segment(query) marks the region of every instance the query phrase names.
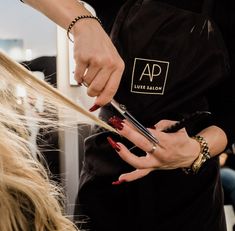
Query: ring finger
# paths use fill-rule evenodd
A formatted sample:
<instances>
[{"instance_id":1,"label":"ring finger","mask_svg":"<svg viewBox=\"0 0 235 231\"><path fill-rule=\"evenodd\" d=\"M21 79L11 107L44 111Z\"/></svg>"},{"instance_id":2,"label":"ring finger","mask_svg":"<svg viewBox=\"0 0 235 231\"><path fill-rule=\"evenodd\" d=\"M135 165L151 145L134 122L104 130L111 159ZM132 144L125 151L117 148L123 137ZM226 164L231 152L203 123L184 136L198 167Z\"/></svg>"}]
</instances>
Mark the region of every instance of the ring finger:
<instances>
[{"instance_id":1,"label":"ring finger","mask_svg":"<svg viewBox=\"0 0 235 231\"><path fill-rule=\"evenodd\" d=\"M122 129L120 129L118 130L120 134L121 135L125 137L133 143L138 147L146 152L151 153L153 154L158 147L159 149L159 145L155 144L154 144L145 137L139 132L131 125L129 125L129 122L125 120L124 119L122 125L123 125ZM153 137L154 136L156 135L152 133ZM151 131L152 129L148 130Z\"/></svg>"},{"instance_id":2,"label":"ring finger","mask_svg":"<svg viewBox=\"0 0 235 231\"><path fill-rule=\"evenodd\" d=\"M137 169L150 168L156 168L161 165L160 164L159 160L153 155L147 153L146 156L137 157L139 156L137 156L133 153L129 151L127 147L120 143L117 143L118 147L119 145L119 150L117 151L120 157L125 161Z\"/></svg>"}]
</instances>

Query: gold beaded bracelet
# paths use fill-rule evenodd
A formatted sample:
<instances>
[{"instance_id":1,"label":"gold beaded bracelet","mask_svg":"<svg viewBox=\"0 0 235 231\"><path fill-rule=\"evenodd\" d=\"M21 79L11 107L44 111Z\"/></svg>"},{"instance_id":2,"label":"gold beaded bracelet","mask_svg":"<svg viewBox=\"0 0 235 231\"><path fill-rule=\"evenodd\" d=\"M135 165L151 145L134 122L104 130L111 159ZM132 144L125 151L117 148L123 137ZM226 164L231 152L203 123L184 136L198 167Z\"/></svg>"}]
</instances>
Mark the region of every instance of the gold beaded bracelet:
<instances>
[{"instance_id":1,"label":"gold beaded bracelet","mask_svg":"<svg viewBox=\"0 0 235 231\"><path fill-rule=\"evenodd\" d=\"M72 21L68 27L67 32L67 36L70 41L73 42L73 41L70 37L70 32L73 27L75 24L77 22L82 19L86 19L88 18L97 20L100 24L102 27L102 23L101 21L98 17L91 15L82 15L75 17Z\"/></svg>"},{"instance_id":2,"label":"gold beaded bracelet","mask_svg":"<svg viewBox=\"0 0 235 231\"><path fill-rule=\"evenodd\" d=\"M211 158L208 145L206 141L202 136L198 135L191 137L194 139L200 144L200 152L198 156L191 166L190 168L182 168L183 171L188 174L191 173L196 174L204 163L209 159Z\"/></svg>"}]
</instances>

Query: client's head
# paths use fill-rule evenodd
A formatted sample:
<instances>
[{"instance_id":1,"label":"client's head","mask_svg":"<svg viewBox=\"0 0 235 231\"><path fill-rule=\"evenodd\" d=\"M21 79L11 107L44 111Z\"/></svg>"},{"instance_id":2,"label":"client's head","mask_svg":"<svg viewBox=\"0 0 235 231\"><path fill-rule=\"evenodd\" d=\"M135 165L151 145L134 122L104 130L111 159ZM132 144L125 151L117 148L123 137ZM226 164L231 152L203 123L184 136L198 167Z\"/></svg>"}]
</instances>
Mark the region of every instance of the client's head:
<instances>
[{"instance_id":1,"label":"client's head","mask_svg":"<svg viewBox=\"0 0 235 231\"><path fill-rule=\"evenodd\" d=\"M98 124L109 129L110 127L81 108L77 105L75 105L46 83L34 77L31 72L2 53L0 53L0 199L0 219L1 217L0 228L1 231L56 231L77 230L74 225L65 215L63 209L63 195L59 186L50 181L47 171L38 158L32 155L29 141L28 140L29 135L27 121L32 120L39 122L44 127L51 126L58 127L60 122L54 119L58 108L65 110L72 110L77 111L88 117ZM45 112L41 115L30 117L25 112L33 108L33 99L38 95L43 95L45 107ZM24 98L20 100L16 93L16 89L18 85L24 86L27 94ZM40 151L38 155L40 158Z\"/></svg>"}]
</instances>

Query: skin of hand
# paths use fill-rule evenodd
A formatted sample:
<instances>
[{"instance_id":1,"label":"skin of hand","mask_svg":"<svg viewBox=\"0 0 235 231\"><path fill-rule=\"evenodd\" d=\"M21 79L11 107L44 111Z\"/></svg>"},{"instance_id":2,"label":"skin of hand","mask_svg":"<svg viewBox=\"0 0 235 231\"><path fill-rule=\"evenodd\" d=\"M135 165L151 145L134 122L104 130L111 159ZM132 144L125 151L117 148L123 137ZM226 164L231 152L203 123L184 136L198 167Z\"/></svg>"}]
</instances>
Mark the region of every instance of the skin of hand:
<instances>
[{"instance_id":1,"label":"skin of hand","mask_svg":"<svg viewBox=\"0 0 235 231\"><path fill-rule=\"evenodd\" d=\"M74 57L76 66L75 73L75 78L79 84L84 81L88 86L87 91L88 96L96 97L95 105L102 106L111 101L118 88L125 65L108 35L96 19L86 18L77 21L70 31L73 35L74 47ZM82 4L75 0L25 0L24 2L42 13L53 21L58 25L67 30L68 27L75 17L82 15L92 15Z\"/></svg>"},{"instance_id":2,"label":"skin of hand","mask_svg":"<svg viewBox=\"0 0 235 231\"><path fill-rule=\"evenodd\" d=\"M163 120L159 121L155 126L155 129L149 128L150 132L160 141L154 153L150 154L148 153L154 145L138 132L124 119L122 130L118 130L119 134L130 140L135 145L146 152L146 156L139 157L132 153L122 144L118 142L118 148L117 152L122 159L137 169L135 171L123 174L117 179L121 182L126 181L126 182L138 179L157 169L173 169L186 167L190 167L199 154L200 150L200 145L194 138L189 137L185 129L182 129L174 133L166 133L162 132L163 129L175 123L175 121ZM223 151L227 144L227 138L223 130L216 126L211 126L201 131L199 134L204 137L208 144L211 156L217 155Z\"/></svg>"}]
</instances>

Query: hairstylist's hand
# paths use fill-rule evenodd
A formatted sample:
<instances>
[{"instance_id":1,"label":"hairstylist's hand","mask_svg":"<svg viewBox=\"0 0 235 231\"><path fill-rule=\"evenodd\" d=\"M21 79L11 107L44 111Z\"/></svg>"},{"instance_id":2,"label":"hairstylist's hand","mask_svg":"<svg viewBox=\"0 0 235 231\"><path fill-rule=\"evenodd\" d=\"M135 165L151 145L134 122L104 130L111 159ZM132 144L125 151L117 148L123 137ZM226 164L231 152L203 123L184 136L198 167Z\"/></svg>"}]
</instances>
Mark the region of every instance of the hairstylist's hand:
<instances>
[{"instance_id":1,"label":"hairstylist's hand","mask_svg":"<svg viewBox=\"0 0 235 231\"><path fill-rule=\"evenodd\" d=\"M93 110L98 108L98 106L102 106L110 101L117 91L124 68L124 63L109 37L97 20L88 18L86 18L76 22L69 32L73 34L74 46L74 56L76 65L75 78L78 82L78 83L85 82L88 87L87 91L89 96L96 97L95 105L93 106ZM58 4L58 0L24 0L24 2L28 4L45 15L57 24L66 30L71 23L78 16L84 16L91 15L91 12L81 2L73 0L60 0Z\"/></svg>"},{"instance_id":2,"label":"hairstylist's hand","mask_svg":"<svg viewBox=\"0 0 235 231\"><path fill-rule=\"evenodd\" d=\"M156 149L154 152L150 153L153 148L153 144L149 141L142 135L138 132L125 120L124 121L113 124L115 128L116 127L119 134L125 137L131 141L135 145L146 152L145 156L138 157L130 151L121 143L116 143L115 140L108 138L109 141L114 148L122 159L137 169L131 173L122 174L117 182L128 181L132 181L142 177L154 170L161 169L175 169L181 167L190 167L193 162L197 157L200 151L200 146L197 141L189 137L185 129L182 129L175 133L166 133L162 132L163 129L175 123L175 121L163 120L159 122L155 125L155 129L149 129L154 136L159 140L159 144L156 145Z\"/></svg>"},{"instance_id":3,"label":"hairstylist's hand","mask_svg":"<svg viewBox=\"0 0 235 231\"><path fill-rule=\"evenodd\" d=\"M124 68L124 63L113 44L111 40L101 26L96 20L90 19L83 19L76 23L73 28L74 44L74 56L76 64L75 78L79 84L83 82L88 86L87 92L89 96L93 97L97 97L95 102L95 106L102 106L111 101L117 90L119 85Z\"/></svg>"}]
</instances>

